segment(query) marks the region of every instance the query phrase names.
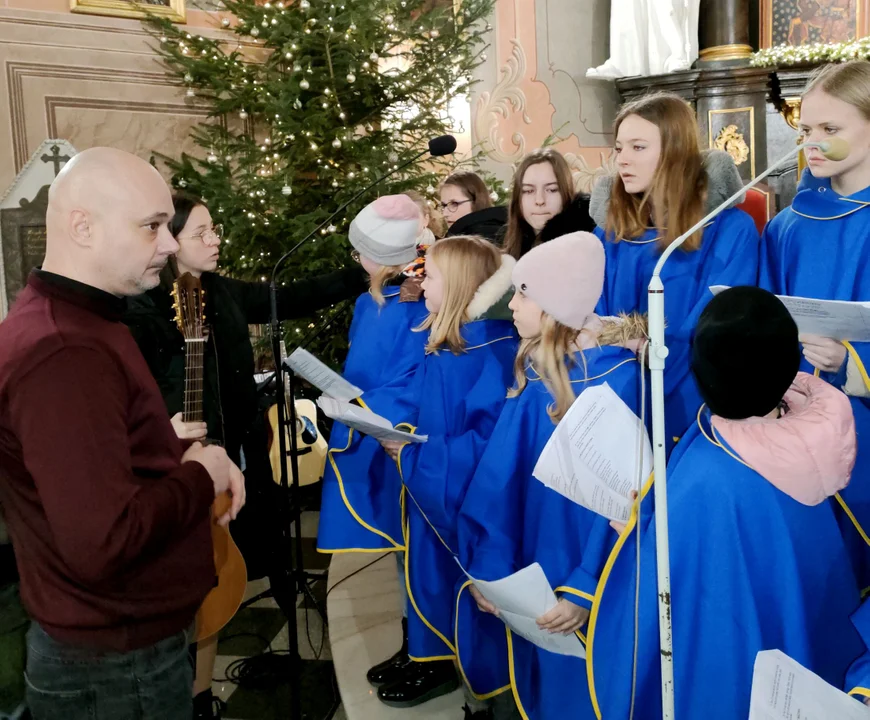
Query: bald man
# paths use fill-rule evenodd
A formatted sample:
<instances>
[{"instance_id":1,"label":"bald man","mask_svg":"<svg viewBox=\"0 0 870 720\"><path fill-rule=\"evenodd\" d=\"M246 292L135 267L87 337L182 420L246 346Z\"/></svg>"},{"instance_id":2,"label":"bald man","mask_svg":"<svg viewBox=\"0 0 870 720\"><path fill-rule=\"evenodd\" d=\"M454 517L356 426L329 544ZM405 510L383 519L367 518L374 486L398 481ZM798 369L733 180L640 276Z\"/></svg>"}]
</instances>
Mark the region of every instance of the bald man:
<instances>
[{"instance_id":1,"label":"bald man","mask_svg":"<svg viewBox=\"0 0 870 720\"><path fill-rule=\"evenodd\" d=\"M74 156L57 177L50 190L47 217L47 250L43 268L33 272L6 319L0 325L0 498L20 569L22 602L34 621L28 634L27 703L35 720L130 719L190 720L192 673L187 654L188 636L196 611L215 581L210 530L210 509L216 495L229 490L234 501L223 523L234 517L245 500L242 477L221 448L196 444L184 451L170 423L160 392L122 318L126 298L156 286L161 269L178 246L166 226L174 211L170 194L158 172L146 162L121 151L97 147Z\"/></svg>"}]
</instances>

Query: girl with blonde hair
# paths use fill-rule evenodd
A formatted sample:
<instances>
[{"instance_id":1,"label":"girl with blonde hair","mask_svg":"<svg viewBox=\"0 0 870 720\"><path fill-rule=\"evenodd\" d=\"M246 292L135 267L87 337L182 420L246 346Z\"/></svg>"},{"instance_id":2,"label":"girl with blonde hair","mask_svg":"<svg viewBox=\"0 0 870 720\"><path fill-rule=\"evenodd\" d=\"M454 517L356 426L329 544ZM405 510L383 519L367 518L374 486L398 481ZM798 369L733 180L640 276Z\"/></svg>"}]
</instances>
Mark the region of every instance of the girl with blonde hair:
<instances>
[{"instance_id":1,"label":"girl with blonde hair","mask_svg":"<svg viewBox=\"0 0 870 720\"><path fill-rule=\"evenodd\" d=\"M370 289L357 299L349 335L350 346L343 373L345 379L365 391L362 401L374 411L387 417L406 415L411 407L405 391L424 354L424 341L413 330L426 316L425 304L419 299L406 300L401 294L402 269L416 257L423 219L416 204L405 195L383 196L365 207L351 223L349 235L354 257L370 275ZM340 423L335 423L332 429L322 492L322 503L318 535L318 551L330 553L365 549L375 551L400 551L403 547L400 502L401 485L393 464L388 463L375 439L362 436Z\"/></svg>"},{"instance_id":2,"label":"girl with blonde hair","mask_svg":"<svg viewBox=\"0 0 870 720\"><path fill-rule=\"evenodd\" d=\"M695 114L685 101L674 94L647 95L622 107L616 119L614 129L617 175L605 177L593 188L590 209L597 226L596 233L604 243L607 262L604 290L597 312L604 317L635 311L646 313L650 278L663 250L698 221L743 186L731 156L721 151L701 151ZM758 233L750 216L732 206L689 239L667 262L661 274L667 293L665 337L669 352L665 373L665 411L668 451L693 421L702 400L688 368L690 337L702 310L712 297L710 286L755 284L758 264Z\"/></svg>"},{"instance_id":3,"label":"girl with blonde hair","mask_svg":"<svg viewBox=\"0 0 870 720\"><path fill-rule=\"evenodd\" d=\"M387 452L396 457L405 487L405 568L410 607L408 614L408 653L413 662L400 677L378 689L378 697L387 705L408 708L453 690L457 684L452 626L454 590L460 571L453 558L456 547L455 519L474 470L490 438L511 381L512 365L517 345L515 331L504 309L503 298L510 293L513 259L502 254L494 245L480 238L461 236L443 239L428 249L423 287L429 315L418 329L426 342L426 354L409 391L419 405L418 411L406 418L427 441L403 445L384 441Z\"/></svg>"},{"instance_id":4,"label":"girl with blonde hair","mask_svg":"<svg viewBox=\"0 0 870 720\"><path fill-rule=\"evenodd\" d=\"M597 236L580 232L559 237L530 251L520 259L513 272L515 294L510 305L522 341L515 362L515 381L465 498L458 519L459 559L472 577L495 581L537 562L560 599L556 607L538 619L539 627L564 634L578 632L585 626L598 578L615 538L607 520L547 487L532 475L538 459L556 427L580 393L605 383L636 413L640 402L640 367L634 352L623 346L629 340L643 339L646 330L640 318L601 319L593 312L602 292L606 256ZM492 614L495 610L470 583L463 583L457 602L456 637L460 664L476 693L484 695L508 683L524 718L593 718L585 681L585 663L580 659L548 652L513 634L507 644L504 630L494 631Z\"/></svg>"},{"instance_id":5,"label":"girl with blonde hair","mask_svg":"<svg viewBox=\"0 0 870 720\"><path fill-rule=\"evenodd\" d=\"M870 301L870 175L870 61L859 61L823 66L813 73L802 98L799 130L802 141L818 142L838 137L848 143L848 156L841 160L827 160L818 148L806 149L807 166L791 206L778 214L768 225L763 234L759 285L777 294L831 300ZM851 484L835 497L836 509L849 544L861 588L870 585L870 550L867 539L870 526L870 384L866 369L870 353L870 344L842 342L838 339L801 334L803 354L801 369L819 376L851 395L859 442L859 455Z\"/></svg>"}]
</instances>

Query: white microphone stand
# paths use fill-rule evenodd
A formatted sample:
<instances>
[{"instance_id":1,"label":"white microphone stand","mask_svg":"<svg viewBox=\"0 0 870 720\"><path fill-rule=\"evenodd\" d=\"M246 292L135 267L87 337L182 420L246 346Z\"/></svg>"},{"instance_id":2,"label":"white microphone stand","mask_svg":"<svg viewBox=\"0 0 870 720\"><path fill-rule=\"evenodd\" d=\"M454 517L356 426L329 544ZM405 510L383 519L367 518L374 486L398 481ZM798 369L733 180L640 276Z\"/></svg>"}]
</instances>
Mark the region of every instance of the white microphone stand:
<instances>
[{"instance_id":1,"label":"white microphone stand","mask_svg":"<svg viewBox=\"0 0 870 720\"><path fill-rule=\"evenodd\" d=\"M654 486L657 570L662 691L662 720L674 720L674 670L672 632L668 520L667 511L667 479L665 445L665 425L663 375L668 350L664 338L665 316L664 287L660 275L665 262L685 241L761 181L804 149L817 146L824 154L831 149L829 143L802 143L702 219L667 247L656 264L648 289L648 319L650 336L649 365L651 378L654 468Z\"/></svg>"}]
</instances>

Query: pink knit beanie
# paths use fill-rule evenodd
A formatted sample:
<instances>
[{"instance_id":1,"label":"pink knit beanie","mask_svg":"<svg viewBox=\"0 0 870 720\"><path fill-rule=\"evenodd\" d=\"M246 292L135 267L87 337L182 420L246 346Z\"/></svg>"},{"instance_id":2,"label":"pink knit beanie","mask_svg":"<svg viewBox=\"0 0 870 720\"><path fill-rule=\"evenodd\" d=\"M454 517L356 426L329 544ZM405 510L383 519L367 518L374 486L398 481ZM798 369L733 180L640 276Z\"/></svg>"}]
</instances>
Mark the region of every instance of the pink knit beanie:
<instances>
[{"instance_id":1,"label":"pink knit beanie","mask_svg":"<svg viewBox=\"0 0 870 720\"><path fill-rule=\"evenodd\" d=\"M583 328L589 316L593 314L603 290L605 263L605 256L602 242L594 235L587 232L576 232L559 237L535 247L517 262L512 275L515 288L534 301L548 314L564 325L579 330Z\"/></svg>"}]
</instances>

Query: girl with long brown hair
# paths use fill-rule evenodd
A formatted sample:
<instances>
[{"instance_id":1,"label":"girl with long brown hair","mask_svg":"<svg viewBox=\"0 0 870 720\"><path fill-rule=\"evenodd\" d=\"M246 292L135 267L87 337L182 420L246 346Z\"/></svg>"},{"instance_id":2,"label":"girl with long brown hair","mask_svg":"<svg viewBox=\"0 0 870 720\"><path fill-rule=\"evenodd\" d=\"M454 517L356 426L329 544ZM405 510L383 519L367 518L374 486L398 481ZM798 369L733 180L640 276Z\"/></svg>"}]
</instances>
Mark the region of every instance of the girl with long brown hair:
<instances>
[{"instance_id":1,"label":"girl with long brown hair","mask_svg":"<svg viewBox=\"0 0 870 720\"><path fill-rule=\"evenodd\" d=\"M589 198L584 194L575 192L571 171L565 158L554 148L541 148L533 151L524 157L514 174L508 210L508 222L503 245L507 253L518 259L536 245L558 236L577 231L591 231L595 226L589 214Z\"/></svg>"},{"instance_id":2,"label":"girl with long brown hair","mask_svg":"<svg viewBox=\"0 0 870 720\"><path fill-rule=\"evenodd\" d=\"M811 76L801 102L800 138L811 143L838 137L849 145L846 159L828 161L816 147L805 151L808 163L791 206L778 214L768 225L763 234L759 285L777 294L831 300L867 302L870 298L870 119L870 62L862 61L822 66ZM836 511L841 514L841 525L849 537L861 589L870 584L867 538L870 527L870 383L866 369L870 366L870 343L842 343L839 338L801 335L804 358L800 369L816 374L851 395L858 436L858 455L851 483L838 496Z\"/></svg>"},{"instance_id":3,"label":"girl with long brown hair","mask_svg":"<svg viewBox=\"0 0 870 720\"><path fill-rule=\"evenodd\" d=\"M640 402L640 367L634 352L624 347L626 340L642 338L645 330L640 318L600 319L594 312L604 283L605 257L599 238L582 232L559 237L530 251L518 262L513 274L515 293L510 305L522 341L516 358L515 381L489 444L470 484L458 519L459 559L472 577L496 581L532 564L539 562L560 600L554 609L537 619L541 629L567 634L580 630L586 622L596 582L615 537L605 519L544 485L533 476L535 465L560 420L584 389L606 384L636 413ZM460 591L457 606L456 632L460 664L478 694L493 692L492 685L473 685L479 676L490 677L502 658L510 653L511 685L524 718L593 718L592 707L585 682L585 661L548 652L514 634L508 647L503 628L500 634L490 630L493 619L474 608L490 613L495 609L468 583ZM508 678L496 676L498 686ZM643 432L638 418L636 431Z\"/></svg>"},{"instance_id":4,"label":"girl with long brown hair","mask_svg":"<svg viewBox=\"0 0 870 720\"><path fill-rule=\"evenodd\" d=\"M456 544L456 517L473 471L490 438L511 381L512 367L517 345L516 335L503 301L510 292L513 260L488 241L470 235L441 239L428 250L423 288L429 315L418 331L426 340L426 355L408 392L418 402L418 412L406 418L427 441L404 445L383 441L386 450L397 459L404 483L406 584L408 591L408 655L414 660L398 678L378 689L378 697L389 706L410 707L453 690L457 686L452 622L456 583L461 572L454 560Z\"/></svg>"},{"instance_id":5,"label":"girl with long brown hair","mask_svg":"<svg viewBox=\"0 0 870 720\"><path fill-rule=\"evenodd\" d=\"M604 178L593 189L590 208L607 255L607 270L599 314L611 316L634 311L647 313L647 288L662 251L712 209L739 190L743 184L730 156L718 150L702 151L694 113L685 101L673 94L651 94L622 107L614 124L617 175ZM702 401L689 369L690 336L703 309L712 297L709 287L717 285L755 285L758 262L758 233L750 216L732 206L691 238L666 263L661 276L666 289L666 341L669 351L665 373L665 410L668 450L694 420Z\"/></svg>"}]
</instances>

